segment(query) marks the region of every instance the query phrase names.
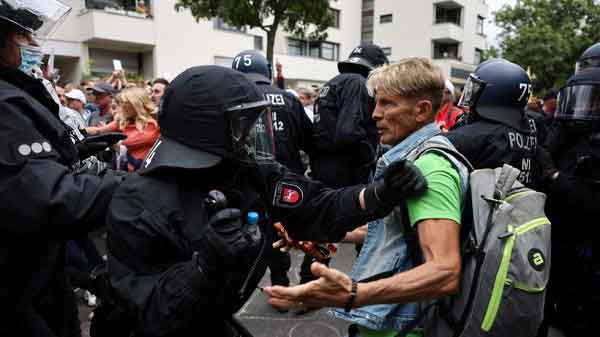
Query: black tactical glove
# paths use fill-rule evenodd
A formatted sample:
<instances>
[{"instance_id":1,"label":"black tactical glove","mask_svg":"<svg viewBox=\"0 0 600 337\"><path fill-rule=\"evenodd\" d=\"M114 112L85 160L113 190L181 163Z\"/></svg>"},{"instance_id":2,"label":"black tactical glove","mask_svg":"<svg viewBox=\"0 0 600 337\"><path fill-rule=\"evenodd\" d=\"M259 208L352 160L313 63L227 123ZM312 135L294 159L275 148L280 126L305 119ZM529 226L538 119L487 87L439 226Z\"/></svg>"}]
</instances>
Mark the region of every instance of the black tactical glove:
<instances>
[{"instance_id":1,"label":"black tactical glove","mask_svg":"<svg viewBox=\"0 0 600 337\"><path fill-rule=\"evenodd\" d=\"M555 179L558 171L554 162L548 150L542 146L538 146L536 152L536 160L541 170L541 182L549 182Z\"/></svg>"},{"instance_id":2,"label":"black tactical glove","mask_svg":"<svg viewBox=\"0 0 600 337\"><path fill-rule=\"evenodd\" d=\"M399 160L391 163L387 168L383 178L375 181L367 186L364 192L364 200L366 209L372 211L378 216L382 217L386 215L395 207L408 197L417 194L423 193L427 188L427 182L417 167L409 161L405 160Z\"/></svg>"},{"instance_id":3,"label":"black tactical glove","mask_svg":"<svg viewBox=\"0 0 600 337\"><path fill-rule=\"evenodd\" d=\"M127 136L121 133L107 133L101 135L93 136L89 136L85 138L80 142L76 144L78 151L78 156L81 161L100 152L120 141L127 138Z\"/></svg>"},{"instance_id":4,"label":"black tactical glove","mask_svg":"<svg viewBox=\"0 0 600 337\"><path fill-rule=\"evenodd\" d=\"M253 225L243 224L241 217L241 211L236 208L226 208L215 213L210 219L204 234L194 246L198 251L198 256L201 269L212 270L225 267L230 268L249 255L260 246L261 238L260 230L257 225Z\"/></svg>"}]
</instances>

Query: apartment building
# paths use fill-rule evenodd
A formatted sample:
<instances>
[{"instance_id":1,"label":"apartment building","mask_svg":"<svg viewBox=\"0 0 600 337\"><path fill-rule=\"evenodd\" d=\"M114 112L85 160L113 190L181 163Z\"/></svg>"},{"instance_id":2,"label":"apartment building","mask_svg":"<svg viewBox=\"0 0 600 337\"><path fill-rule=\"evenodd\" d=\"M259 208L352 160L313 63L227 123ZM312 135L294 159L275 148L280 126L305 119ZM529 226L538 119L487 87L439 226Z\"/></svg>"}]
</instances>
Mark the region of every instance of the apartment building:
<instances>
[{"instance_id":1,"label":"apartment building","mask_svg":"<svg viewBox=\"0 0 600 337\"><path fill-rule=\"evenodd\" d=\"M484 0L415 0L409 1L387 0L362 0L362 22L361 41L374 43L380 45L388 55L391 60L398 60L405 57L418 56L431 58L444 72L449 79L460 87L464 84L467 77L481 61L482 53L487 47L484 25L488 12L488 7Z\"/></svg>"},{"instance_id":2,"label":"apartment building","mask_svg":"<svg viewBox=\"0 0 600 337\"><path fill-rule=\"evenodd\" d=\"M231 65L232 58L242 50L254 49L266 52L266 35L261 29L254 29L230 27L219 18L196 21L188 10L174 11L176 0L62 0L72 6L73 10L45 47L48 53L54 52L56 56L55 66L61 70L64 79L78 80L83 75L104 77L113 70L113 59L120 60L128 74L149 79L160 76L173 77L190 66L205 64ZM360 43L360 30L361 10L360 0L331 0L331 9L336 18L334 26L329 29L327 40L320 42L303 41L284 31L278 31L274 49L274 59L282 64L288 87L318 85L337 74L337 61L348 55L353 48ZM140 1L146 9L140 11Z\"/></svg>"},{"instance_id":3,"label":"apartment building","mask_svg":"<svg viewBox=\"0 0 600 337\"><path fill-rule=\"evenodd\" d=\"M242 50L251 49L266 51L266 34L260 29L230 27L219 18L196 21L187 10L174 11L176 0L63 0L74 8L63 24L45 46L47 52L56 54L55 66L61 70L63 79L79 80L82 75L101 77L108 75L113 69L113 60L120 60L127 73L138 78L173 77L188 67L203 64L230 66L233 57ZM376 43L385 48L392 61L409 56L423 56L433 58L454 82L460 85L479 61L485 42L483 23L487 14L487 7L482 0L330 0L330 6L335 18L333 26L327 30L327 40L318 42L302 40L282 30L277 33L274 49L274 59L284 65L284 73L289 87L319 85L337 74L337 62L346 57L354 47L363 41Z\"/></svg>"}]
</instances>

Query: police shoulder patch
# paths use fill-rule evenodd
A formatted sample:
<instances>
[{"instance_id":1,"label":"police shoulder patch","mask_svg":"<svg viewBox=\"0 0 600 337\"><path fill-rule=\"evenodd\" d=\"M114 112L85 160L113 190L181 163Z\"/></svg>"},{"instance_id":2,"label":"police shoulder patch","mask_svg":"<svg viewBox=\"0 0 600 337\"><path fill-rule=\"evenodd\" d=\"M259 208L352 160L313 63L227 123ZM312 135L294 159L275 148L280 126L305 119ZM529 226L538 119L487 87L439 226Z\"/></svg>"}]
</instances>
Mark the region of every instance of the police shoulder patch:
<instances>
[{"instance_id":1,"label":"police shoulder patch","mask_svg":"<svg viewBox=\"0 0 600 337\"><path fill-rule=\"evenodd\" d=\"M273 202L274 206L278 207L291 208L296 207L302 204L303 198L303 192L301 188L297 185L292 184L284 182L280 182L277 186L275 193Z\"/></svg>"},{"instance_id":2,"label":"police shoulder patch","mask_svg":"<svg viewBox=\"0 0 600 337\"><path fill-rule=\"evenodd\" d=\"M8 147L9 151L1 154L2 157L6 162L15 164L23 162L29 159L42 159L51 158L55 159L59 157L59 155L54 149L51 143L45 139L37 137L38 138L20 137L18 139L14 139L8 143Z\"/></svg>"}]
</instances>

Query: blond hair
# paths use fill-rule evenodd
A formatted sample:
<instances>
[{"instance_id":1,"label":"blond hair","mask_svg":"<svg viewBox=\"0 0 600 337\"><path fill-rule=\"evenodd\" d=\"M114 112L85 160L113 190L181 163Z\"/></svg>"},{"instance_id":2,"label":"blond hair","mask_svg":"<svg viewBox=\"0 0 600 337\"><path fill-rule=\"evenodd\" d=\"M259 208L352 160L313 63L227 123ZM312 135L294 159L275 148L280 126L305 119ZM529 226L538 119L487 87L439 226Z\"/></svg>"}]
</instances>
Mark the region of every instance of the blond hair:
<instances>
[{"instance_id":1,"label":"blond hair","mask_svg":"<svg viewBox=\"0 0 600 337\"><path fill-rule=\"evenodd\" d=\"M135 87L126 89L117 96L117 101L121 104L128 103L135 112L135 117L133 117L133 121L135 124L137 130L141 132L145 129L148 123L157 124L156 120L152 117L155 107L144 89ZM127 118L122 114L118 114L117 119L119 128L123 129L132 121L131 118Z\"/></svg>"},{"instance_id":2,"label":"blond hair","mask_svg":"<svg viewBox=\"0 0 600 337\"><path fill-rule=\"evenodd\" d=\"M440 107L443 95L443 91L445 87L444 76L440 68L432 63L429 59L425 58L412 57L401 60L396 63L380 67L372 71L369 76L367 82L367 88L372 96L379 92L392 96L400 96L413 99L426 99L431 101L432 105L432 113L435 115Z\"/></svg>"}]
</instances>

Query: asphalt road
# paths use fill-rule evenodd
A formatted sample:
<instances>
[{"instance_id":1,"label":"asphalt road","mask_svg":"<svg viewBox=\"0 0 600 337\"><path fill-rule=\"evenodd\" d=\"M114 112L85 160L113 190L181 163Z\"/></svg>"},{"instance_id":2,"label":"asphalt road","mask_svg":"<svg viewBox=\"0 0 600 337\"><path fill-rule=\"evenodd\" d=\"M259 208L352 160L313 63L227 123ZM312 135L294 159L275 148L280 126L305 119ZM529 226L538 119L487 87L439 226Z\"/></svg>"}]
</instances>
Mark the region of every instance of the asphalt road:
<instances>
[{"instance_id":1,"label":"asphalt road","mask_svg":"<svg viewBox=\"0 0 600 337\"><path fill-rule=\"evenodd\" d=\"M255 337L341 337L346 335L347 323L341 320L333 318L327 314L325 309L300 315L296 312L280 313L274 309L266 302L268 297L263 293L257 290L243 308L238 312L237 317ZM332 259L331 267L348 272L353 264L355 256L354 245L341 244L337 255ZM299 280L298 276L303 256L301 252L294 250L290 252L292 259L292 266L288 274L291 284L298 284ZM261 286L271 285L268 271L261 281Z\"/></svg>"},{"instance_id":2,"label":"asphalt road","mask_svg":"<svg viewBox=\"0 0 600 337\"><path fill-rule=\"evenodd\" d=\"M279 313L267 303L267 296L257 289L250 299L241 309L236 316L255 337L342 337L347 335L347 323L341 320L333 318L327 314L325 309L300 315L295 312ZM354 246L349 244L341 244L337 254L332 260L331 266L345 272L349 272L354 261L355 255ZM292 266L288 274L291 284L296 284L300 281L298 276L303 256L301 252L294 250L290 252L292 259ZM88 317L91 310L81 301L79 317L82 323L82 337L89 337L89 326ZM271 285L268 270L259 285L263 286ZM547 337L563 337L561 333L552 329Z\"/></svg>"}]
</instances>

